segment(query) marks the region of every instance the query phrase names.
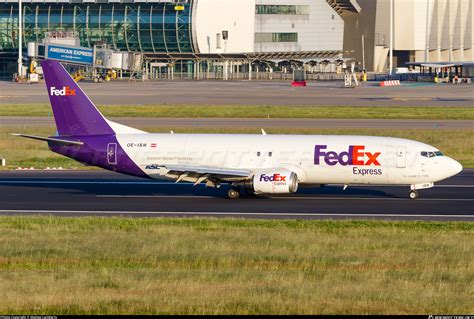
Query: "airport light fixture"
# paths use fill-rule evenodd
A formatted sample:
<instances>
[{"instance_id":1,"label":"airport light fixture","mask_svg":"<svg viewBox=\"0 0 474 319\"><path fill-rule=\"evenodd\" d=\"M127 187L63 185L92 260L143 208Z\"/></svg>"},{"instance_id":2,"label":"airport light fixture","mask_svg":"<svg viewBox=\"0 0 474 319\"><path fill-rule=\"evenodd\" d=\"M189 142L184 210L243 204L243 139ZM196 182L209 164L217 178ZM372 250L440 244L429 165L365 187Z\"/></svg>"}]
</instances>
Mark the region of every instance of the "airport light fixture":
<instances>
[{"instance_id":1,"label":"airport light fixture","mask_svg":"<svg viewBox=\"0 0 474 319\"><path fill-rule=\"evenodd\" d=\"M22 40L23 27L22 6L22 0L19 0L19 10L18 29L18 77L22 76L22 58L23 60L22 53L22 45L23 47Z\"/></svg>"},{"instance_id":2,"label":"airport light fixture","mask_svg":"<svg viewBox=\"0 0 474 319\"><path fill-rule=\"evenodd\" d=\"M425 47L425 62L429 62L429 56L430 36L430 30L431 26L430 19L431 16L430 11L430 0L427 0L427 4L426 21L426 35L425 42L426 40Z\"/></svg>"},{"instance_id":3,"label":"airport light fixture","mask_svg":"<svg viewBox=\"0 0 474 319\"><path fill-rule=\"evenodd\" d=\"M390 0L390 48L389 67L389 74L392 75L393 69L393 47L394 43L393 39L394 31L393 11L394 7L394 0Z\"/></svg>"}]
</instances>

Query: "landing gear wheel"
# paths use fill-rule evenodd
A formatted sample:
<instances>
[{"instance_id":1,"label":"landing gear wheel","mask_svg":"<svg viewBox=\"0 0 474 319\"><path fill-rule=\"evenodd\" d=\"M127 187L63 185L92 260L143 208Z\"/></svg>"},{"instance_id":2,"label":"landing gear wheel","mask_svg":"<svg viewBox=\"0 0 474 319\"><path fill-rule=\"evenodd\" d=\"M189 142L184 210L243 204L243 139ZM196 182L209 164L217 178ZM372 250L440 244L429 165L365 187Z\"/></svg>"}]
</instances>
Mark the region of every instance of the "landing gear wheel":
<instances>
[{"instance_id":1,"label":"landing gear wheel","mask_svg":"<svg viewBox=\"0 0 474 319\"><path fill-rule=\"evenodd\" d=\"M235 188L231 188L228 192L227 195L229 199L238 199L240 197L240 193L239 189Z\"/></svg>"},{"instance_id":2,"label":"landing gear wheel","mask_svg":"<svg viewBox=\"0 0 474 319\"><path fill-rule=\"evenodd\" d=\"M419 194L416 190L412 190L411 192L410 190L409 197L410 199L414 200L418 198L419 198Z\"/></svg>"}]
</instances>

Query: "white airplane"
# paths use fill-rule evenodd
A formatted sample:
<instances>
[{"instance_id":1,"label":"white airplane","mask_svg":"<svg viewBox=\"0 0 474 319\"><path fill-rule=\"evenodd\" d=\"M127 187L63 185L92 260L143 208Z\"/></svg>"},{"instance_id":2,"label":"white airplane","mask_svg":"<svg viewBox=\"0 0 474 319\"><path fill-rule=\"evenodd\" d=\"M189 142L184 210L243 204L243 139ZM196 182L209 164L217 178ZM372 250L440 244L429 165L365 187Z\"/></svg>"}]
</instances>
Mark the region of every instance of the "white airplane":
<instances>
[{"instance_id":1,"label":"white airplane","mask_svg":"<svg viewBox=\"0 0 474 319\"><path fill-rule=\"evenodd\" d=\"M261 135L173 134L151 134L107 120L78 86L59 62L49 60L41 62L57 128L57 135L52 137L41 137L22 134L17 135L47 142L52 151L83 163L130 175L153 179L166 178L179 182L204 183L209 187L219 187L223 183L232 184L227 196L232 199L238 199L243 189L252 194L281 194L296 193L300 184L340 184L345 186L367 184L410 186L409 198L414 199L419 197L417 190L431 188L437 182L453 176L463 171L461 164L443 154L433 146L411 140L387 137L347 136L267 135L263 130Z\"/></svg>"}]
</instances>

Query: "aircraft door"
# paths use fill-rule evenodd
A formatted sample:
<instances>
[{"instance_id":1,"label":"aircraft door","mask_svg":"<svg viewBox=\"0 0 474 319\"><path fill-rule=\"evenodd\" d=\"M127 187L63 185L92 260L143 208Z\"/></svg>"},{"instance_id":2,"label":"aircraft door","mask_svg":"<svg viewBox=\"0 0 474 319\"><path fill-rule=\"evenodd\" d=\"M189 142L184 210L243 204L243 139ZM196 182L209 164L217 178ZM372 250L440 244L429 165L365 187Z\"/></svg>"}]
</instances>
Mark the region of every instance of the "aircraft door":
<instances>
[{"instance_id":1,"label":"aircraft door","mask_svg":"<svg viewBox=\"0 0 474 319\"><path fill-rule=\"evenodd\" d=\"M108 164L112 165L116 165L117 163L117 143L109 143L107 147L107 160Z\"/></svg>"},{"instance_id":2,"label":"aircraft door","mask_svg":"<svg viewBox=\"0 0 474 319\"><path fill-rule=\"evenodd\" d=\"M397 149L397 159L396 164L397 162L397 168L405 168L406 166L406 159L407 147L405 146L398 146Z\"/></svg>"}]
</instances>

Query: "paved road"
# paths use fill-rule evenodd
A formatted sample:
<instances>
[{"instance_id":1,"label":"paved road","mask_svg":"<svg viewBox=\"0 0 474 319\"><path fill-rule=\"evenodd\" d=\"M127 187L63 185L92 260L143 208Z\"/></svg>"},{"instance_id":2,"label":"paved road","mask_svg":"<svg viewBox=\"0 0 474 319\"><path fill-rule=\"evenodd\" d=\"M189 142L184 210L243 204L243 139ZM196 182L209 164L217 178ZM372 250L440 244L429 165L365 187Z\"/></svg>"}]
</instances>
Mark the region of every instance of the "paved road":
<instances>
[{"instance_id":1,"label":"paved road","mask_svg":"<svg viewBox=\"0 0 474 319\"><path fill-rule=\"evenodd\" d=\"M415 83L399 87L380 87L373 83L365 83L363 87L356 89L343 89L341 82L311 82L308 87L291 87L289 81L191 81L163 81L143 83L130 83L126 81L117 81L100 84L84 83L79 84L97 105L175 104L224 105L343 105L366 106L474 106L474 91L472 85L447 85L421 84ZM44 84L21 84L4 81L0 82L0 105L13 103L26 104L49 103Z\"/></svg>"},{"instance_id":2,"label":"paved road","mask_svg":"<svg viewBox=\"0 0 474 319\"><path fill-rule=\"evenodd\" d=\"M180 217L199 216L280 219L373 219L408 220L474 221L474 170L470 169L438 185L433 189L421 191L422 198L412 201L406 198L408 191L406 187L371 186L367 187L351 187L343 192L341 186L332 185L321 188L302 188L295 196L247 197L236 200L225 200L225 187L218 190L205 188L201 185L195 188L189 184L176 184L163 181L153 181L134 178L107 172L15 171L0 172L0 214L14 215L31 214L51 214L63 216L80 216L87 215L110 216L123 215L136 217L141 216L171 216Z\"/></svg>"},{"instance_id":3,"label":"paved road","mask_svg":"<svg viewBox=\"0 0 474 319\"><path fill-rule=\"evenodd\" d=\"M363 119L279 119L275 118L267 119L235 119L213 118L110 118L114 121L130 126L140 128L147 128L147 127L172 129L185 128L281 128L328 129L355 128L390 129L456 129L467 128L474 129L474 121L470 120L403 120ZM50 127L54 126L54 119L50 117L0 117L0 126L18 126L41 127Z\"/></svg>"}]
</instances>

